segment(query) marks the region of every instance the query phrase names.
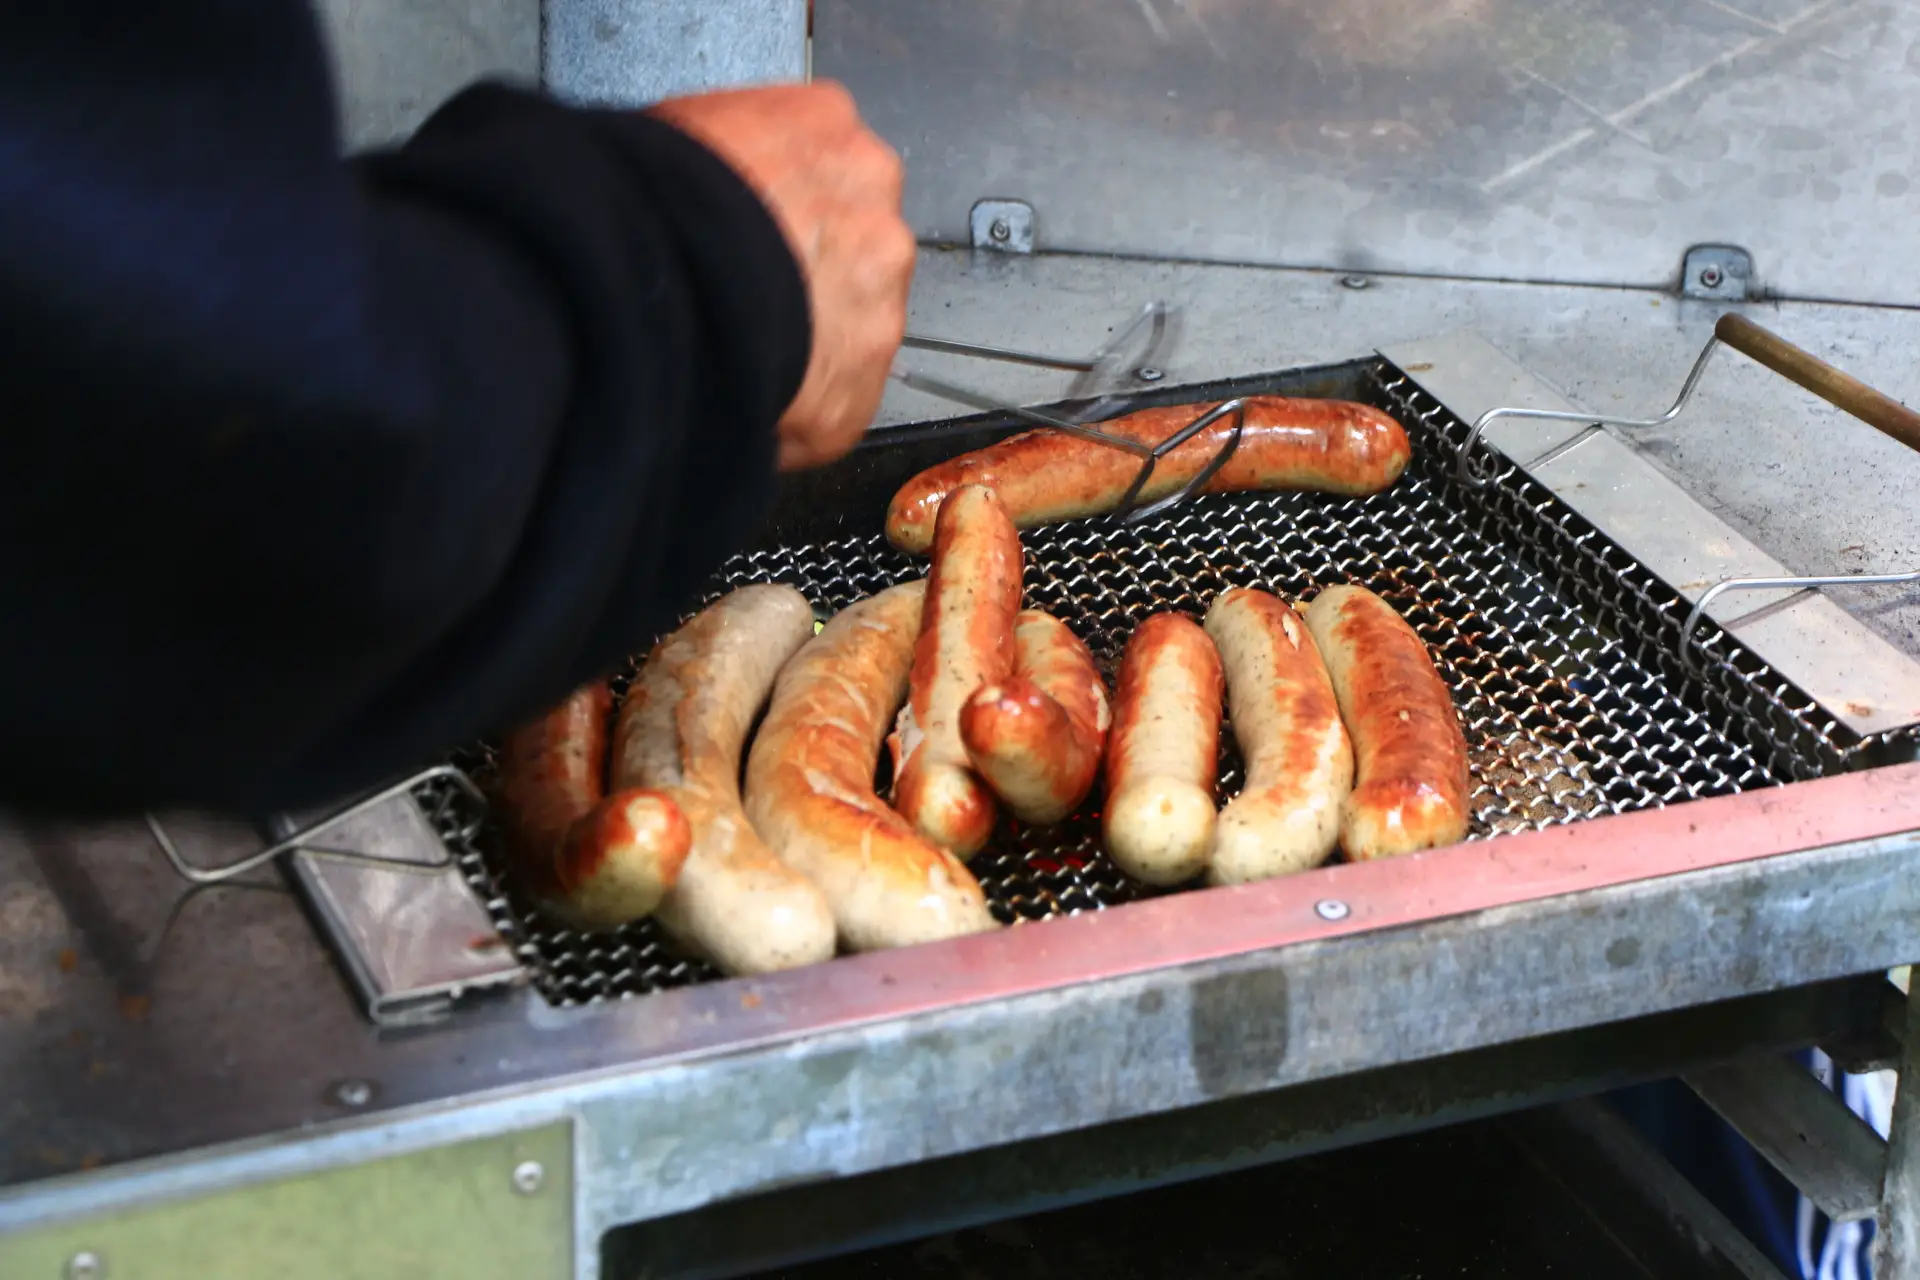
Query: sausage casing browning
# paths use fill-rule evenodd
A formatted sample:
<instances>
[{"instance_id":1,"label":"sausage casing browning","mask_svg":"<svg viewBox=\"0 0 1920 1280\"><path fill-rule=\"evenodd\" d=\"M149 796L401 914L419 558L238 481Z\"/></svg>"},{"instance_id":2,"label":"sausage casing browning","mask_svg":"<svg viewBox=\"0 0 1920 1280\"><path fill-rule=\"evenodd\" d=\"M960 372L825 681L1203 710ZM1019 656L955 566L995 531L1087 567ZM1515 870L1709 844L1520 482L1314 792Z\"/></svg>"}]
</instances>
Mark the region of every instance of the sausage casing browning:
<instances>
[{"instance_id":1,"label":"sausage casing browning","mask_svg":"<svg viewBox=\"0 0 1920 1280\"><path fill-rule=\"evenodd\" d=\"M756 829L787 863L808 875L830 901L843 945L854 950L873 950L939 940L996 927L977 881L959 860L925 840L874 792L874 777L886 724L905 696L926 593L924 581L885 590L842 611L786 666L748 758L745 805Z\"/></svg>"},{"instance_id":2,"label":"sausage casing browning","mask_svg":"<svg viewBox=\"0 0 1920 1280\"><path fill-rule=\"evenodd\" d=\"M1021 611L1015 622L1015 672L1006 682L981 686L966 703L961 716L962 736L974 766L1016 818L1041 826L1071 815L1092 788L1104 749L1111 716L1105 684L1086 646L1063 622L1039 610Z\"/></svg>"},{"instance_id":3,"label":"sausage casing browning","mask_svg":"<svg viewBox=\"0 0 1920 1280\"><path fill-rule=\"evenodd\" d=\"M834 953L834 926L826 900L806 877L780 860L755 833L742 808L739 786L741 754L756 712L765 704L781 667L813 634L813 613L805 597L787 586L756 585L739 589L713 604L656 646L634 681L617 720L612 775L616 787L658 790L672 799L691 826L693 843L677 884L659 908L659 918L670 932L732 974L761 973L825 960Z\"/></svg>"},{"instance_id":4,"label":"sausage casing browning","mask_svg":"<svg viewBox=\"0 0 1920 1280\"><path fill-rule=\"evenodd\" d=\"M603 679L581 687L548 712L503 736L496 757L496 798L507 848L516 876L534 892L543 896L557 887L552 878L554 860L571 827L603 800L612 700L607 683Z\"/></svg>"},{"instance_id":5,"label":"sausage casing browning","mask_svg":"<svg viewBox=\"0 0 1920 1280\"><path fill-rule=\"evenodd\" d=\"M938 511L947 495L968 484L985 485L999 494L1018 529L1115 510L1139 471L1139 457L1119 449L1047 429L1023 433L941 463L910 479L891 500L885 530L895 547L923 554L934 542ZM1379 409L1347 402L1250 396L1241 441L1226 465L1205 485L1205 492L1307 490L1358 496L1378 492L1398 479L1410 457L1410 444L1401 425ZM1200 472L1226 442L1232 423L1224 419L1168 453L1158 464L1141 497L1146 502L1172 493ZM1098 425L1101 430L1155 446L1214 406L1197 404L1146 409Z\"/></svg>"},{"instance_id":6,"label":"sausage casing browning","mask_svg":"<svg viewBox=\"0 0 1920 1280\"><path fill-rule=\"evenodd\" d=\"M1120 869L1149 884L1179 884L1204 870L1216 821L1214 787L1217 774L1223 679L1218 651L1201 627L1180 614L1149 616L1129 640L1119 670L1107 759L1107 794L1103 822L1106 847Z\"/></svg>"},{"instance_id":7,"label":"sausage casing browning","mask_svg":"<svg viewBox=\"0 0 1920 1280\"><path fill-rule=\"evenodd\" d=\"M1356 785L1347 803L1341 831L1341 848L1351 860L1374 859L1457 843L1467 834L1470 817L1470 782L1467 748L1450 695L1417 634L1383 599L1359 587L1338 586L1324 589L1306 610L1306 621L1326 661L1338 702L1356 750Z\"/></svg>"},{"instance_id":8,"label":"sausage casing browning","mask_svg":"<svg viewBox=\"0 0 1920 1280\"><path fill-rule=\"evenodd\" d=\"M1264 591L1240 588L1223 593L1210 607L1204 626L1222 658L1231 723L1247 769L1244 790L1219 813L1208 875L1214 884L1244 883L1305 870L1323 863L1337 847L1344 805L1353 782L1353 753L1327 669L1302 617L1290 604Z\"/></svg>"},{"instance_id":9,"label":"sausage casing browning","mask_svg":"<svg viewBox=\"0 0 1920 1280\"><path fill-rule=\"evenodd\" d=\"M634 791L604 796L612 697L605 680L581 687L550 712L505 736L496 758L497 798L515 879L554 916L581 930L611 928L651 914L676 880L691 845L688 824L672 801L657 793Z\"/></svg>"},{"instance_id":10,"label":"sausage casing browning","mask_svg":"<svg viewBox=\"0 0 1920 1280\"><path fill-rule=\"evenodd\" d=\"M892 741L895 770L893 805L925 838L964 859L979 851L991 834L997 808L990 790L974 772L961 735L961 709L978 687L1008 679L1014 664L1014 619L1020 608L1022 557L1018 536L1001 502L990 490L968 486L956 491L940 512L920 631L915 647L907 703L901 711Z\"/></svg>"}]
</instances>

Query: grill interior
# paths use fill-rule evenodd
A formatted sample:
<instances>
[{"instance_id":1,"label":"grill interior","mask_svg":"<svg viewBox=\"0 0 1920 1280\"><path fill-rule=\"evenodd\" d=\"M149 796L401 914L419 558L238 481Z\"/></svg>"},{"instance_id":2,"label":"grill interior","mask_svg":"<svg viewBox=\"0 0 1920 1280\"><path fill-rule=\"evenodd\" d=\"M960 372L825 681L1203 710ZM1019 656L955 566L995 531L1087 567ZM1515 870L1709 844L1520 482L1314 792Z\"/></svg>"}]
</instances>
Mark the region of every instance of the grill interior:
<instances>
[{"instance_id":1,"label":"grill interior","mask_svg":"<svg viewBox=\"0 0 1920 1280\"><path fill-rule=\"evenodd\" d=\"M1453 693L1470 749L1475 786L1472 839L1808 778L1911 751L1911 739L1861 741L1711 625L1702 625L1708 675L1693 676L1676 657L1684 606L1679 596L1509 463L1480 491L1459 486L1450 462L1468 427L1383 360L1143 395L1141 405L1264 393L1334 396L1376 403L1410 430L1415 460L1389 492L1361 500L1301 494L1207 496L1130 528L1101 518L1027 532L1026 601L1067 621L1110 672L1133 628L1150 613L1171 608L1201 615L1219 591L1246 584L1298 599L1332 583L1359 582L1387 598L1425 639ZM707 601L746 582L787 582L829 612L924 571L924 563L892 550L877 530L892 489L923 465L1014 430L1006 420L977 418L882 434L843 465L789 485L767 541L729 561L710 583ZM597 937L564 930L530 909L505 879L491 833L464 840L454 792L430 798L464 871L550 1002L565 1005L633 995L716 977L712 969L678 955L648 921ZM1000 920L1009 924L1117 905L1156 892L1127 879L1101 851L1094 805L1053 829L1017 829L1009 821L972 864ZM1227 732L1221 760L1222 801L1240 789L1240 763Z\"/></svg>"}]
</instances>

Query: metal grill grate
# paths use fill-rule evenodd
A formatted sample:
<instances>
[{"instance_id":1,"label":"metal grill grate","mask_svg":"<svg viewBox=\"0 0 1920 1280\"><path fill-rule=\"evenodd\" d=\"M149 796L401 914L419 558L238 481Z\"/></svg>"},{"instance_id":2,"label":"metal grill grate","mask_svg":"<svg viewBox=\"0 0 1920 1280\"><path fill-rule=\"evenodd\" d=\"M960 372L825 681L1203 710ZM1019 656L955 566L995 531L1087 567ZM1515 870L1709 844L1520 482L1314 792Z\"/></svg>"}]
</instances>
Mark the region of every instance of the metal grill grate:
<instances>
[{"instance_id":1,"label":"metal grill grate","mask_svg":"<svg viewBox=\"0 0 1920 1280\"><path fill-rule=\"evenodd\" d=\"M1252 584L1295 599L1337 582L1361 582L1389 600L1426 640L1454 694L1471 752L1475 788L1472 837L1479 838L1836 772L1863 747L1805 697L1709 627L1701 635L1717 662L1705 680L1689 675L1674 654L1684 608L1679 597L1509 463L1483 491L1460 488L1449 464L1467 425L1383 362L1369 372L1373 399L1408 426L1415 461L1392 491L1364 500L1293 494L1208 496L1138 526L1083 520L1025 534L1027 601L1066 620L1110 671L1133 628L1152 611L1177 608L1199 615L1224 588ZM565 1005L640 993L711 978L711 969L678 956L648 922L600 937L566 932L527 910L504 881L486 837L455 849L468 876L550 1000ZM1152 892L1121 875L1099 848L1097 818L1087 812L1051 829L1004 830L973 863L997 915L1008 923L1117 905ZM706 598L750 582L788 582L831 611L924 572L924 564L893 551L877 533L743 554L723 566ZM1239 761L1225 733L1222 798L1240 787Z\"/></svg>"}]
</instances>

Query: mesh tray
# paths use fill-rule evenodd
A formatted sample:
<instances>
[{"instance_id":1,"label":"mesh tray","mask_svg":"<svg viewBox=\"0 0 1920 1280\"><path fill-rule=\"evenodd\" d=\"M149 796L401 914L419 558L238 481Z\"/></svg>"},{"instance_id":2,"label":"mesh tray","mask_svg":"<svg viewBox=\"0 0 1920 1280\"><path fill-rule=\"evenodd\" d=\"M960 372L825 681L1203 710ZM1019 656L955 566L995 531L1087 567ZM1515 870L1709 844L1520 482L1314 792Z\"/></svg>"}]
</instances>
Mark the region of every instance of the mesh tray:
<instances>
[{"instance_id":1,"label":"mesh tray","mask_svg":"<svg viewBox=\"0 0 1920 1280\"><path fill-rule=\"evenodd\" d=\"M1509 463L1485 490L1467 491L1454 480L1451 461L1467 426L1384 361L1370 361L1308 374L1255 379L1141 398L1146 404L1275 390L1363 399L1389 411L1410 430L1415 459L1390 492L1360 500L1301 494L1207 496L1130 528L1103 518L1027 532L1026 602L1066 620L1110 673L1131 630L1151 612L1175 608L1199 616L1222 589L1250 584L1296 599L1331 583L1359 582L1390 601L1427 642L1454 696L1471 753L1474 839L1825 775L1912 745L1854 738L1806 697L1709 625L1699 633L1710 659L1707 677L1692 676L1675 655L1686 608L1679 596ZM787 582L830 611L925 572L871 530L892 487L926 462L1006 433L1009 423L977 419L896 435L790 497L771 541L726 563L702 601L749 582ZM716 977L710 968L679 956L648 921L597 937L564 930L529 909L501 874L497 844L485 830L478 840L453 841L466 875L550 1002L565 1005L638 994ZM996 915L1007 924L1114 906L1154 892L1122 875L1100 848L1097 812L1091 807L1056 827L1024 830L1007 823L973 863ZM1240 761L1226 732L1221 759L1222 800L1240 788ZM860 533L834 534L864 512Z\"/></svg>"}]
</instances>

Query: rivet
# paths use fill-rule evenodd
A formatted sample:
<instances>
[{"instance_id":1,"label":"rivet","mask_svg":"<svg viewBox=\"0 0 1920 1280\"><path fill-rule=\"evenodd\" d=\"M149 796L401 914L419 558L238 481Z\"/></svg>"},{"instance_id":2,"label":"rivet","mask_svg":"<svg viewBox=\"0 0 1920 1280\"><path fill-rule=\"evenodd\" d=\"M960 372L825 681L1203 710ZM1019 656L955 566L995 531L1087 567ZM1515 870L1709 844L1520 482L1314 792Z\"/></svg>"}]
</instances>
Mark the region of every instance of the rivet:
<instances>
[{"instance_id":1,"label":"rivet","mask_svg":"<svg viewBox=\"0 0 1920 1280\"><path fill-rule=\"evenodd\" d=\"M1153 383L1160 381L1165 377L1164 371L1156 367L1150 366L1141 366L1135 370L1134 376L1142 382Z\"/></svg>"},{"instance_id":2,"label":"rivet","mask_svg":"<svg viewBox=\"0 0 1920 1280\"><path fill-rule=\"evenodd\" d=\"M996 219L990 224L989 234L992 239L999 242L1004 242L1009 239L1012 233L1010 225L1005 219Z\"/></svg>"},{"instance_id":3,"label":"rivet","mask_svg":"<svg viewBox=\"0 0 1920 1280\"><path fill-rule=\"evenodd\" d=\"M100 1280L105 1274L105 1268L99 1256L89 1251L82 1251L72 1256L68 1261L65 1268L66 1280Z\"/></svg>"},{"instance_id":4,"label":"rivet","mask_svg":"<svg viewBox=\"0 0 1920 1280\"><path fill-rule=\"evenodd\" d=\"M339 1082L332 1088L331 1094L335 1102L343 1106L354 1108L365 1107L372 1099L374 1090L370 1082L360 1079L351 1079Z\"/></svg>"},{"instance_id":5,"label":"rivet","mask_svg":"<svg viewBox=\"0 0 1920 1280\"><path fill-rule=\"evenodd\" d=\"M1364 290L1370 287L1372 282L1368 277L1361 275L1347 275L1340 278L1340 283L1343 287L1353 290Z\"/></svg>"},{"instance_id":6,"label":"rivet","mask_svg":"<svg viewBox=\"0 0 1920 1280\"><path fill-rule=\"evenodd\" d=\"M1343 920L1350 915L1350 907L1345 902L1335 899L1324 899L1316 903L1315 912L1322 919L1330 922Z\"/></svg>"},{"instance_id":7,"label":"rivet","mask_svg":"<svg viewBox=\"0 0 1920 1280\"><path fill-rule=\"evenodd\" d=\"M1703 287L1710 289L1718 288L1723 282L1724 276L1721 268L1716 265L1707 265L1700 271L1699 280Z\"/></svg>"},{"instance_id":8,"label":"rivet","mask_svg":"<svg viewBox=\"0 0 1920 1280\"><path fill-rule=\"evenodd\" d=\"M538 1193L544 1182L544 1168L539 1162L530 1160L519 1163L513 1170L511 1177L514 1188L518 1193L529 1196Z\"/></svg>"}]
</instances>

